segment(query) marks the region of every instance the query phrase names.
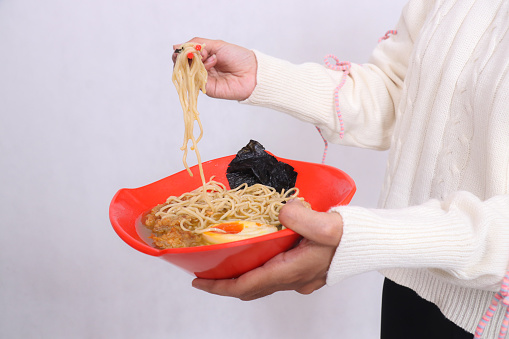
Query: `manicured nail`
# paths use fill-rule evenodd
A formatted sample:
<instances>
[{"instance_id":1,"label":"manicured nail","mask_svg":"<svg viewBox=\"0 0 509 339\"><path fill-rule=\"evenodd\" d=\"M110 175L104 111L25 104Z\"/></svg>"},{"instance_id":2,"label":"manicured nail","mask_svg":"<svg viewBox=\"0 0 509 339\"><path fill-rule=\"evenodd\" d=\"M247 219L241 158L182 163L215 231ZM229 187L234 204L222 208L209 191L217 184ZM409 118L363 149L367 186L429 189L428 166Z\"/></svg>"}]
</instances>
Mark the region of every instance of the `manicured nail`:
<instances>
[{"instance_id":1,"label":"manicured nail","mask_svg":"<svg viewBox=\"0 0 509 339\"><path fill-rule=\"evenodd\" d=\"M216 59L217 58L215 54L212 55L208 58L207 59L205 62L207 64L214 62Z\"/></svg>"}]
</instances>

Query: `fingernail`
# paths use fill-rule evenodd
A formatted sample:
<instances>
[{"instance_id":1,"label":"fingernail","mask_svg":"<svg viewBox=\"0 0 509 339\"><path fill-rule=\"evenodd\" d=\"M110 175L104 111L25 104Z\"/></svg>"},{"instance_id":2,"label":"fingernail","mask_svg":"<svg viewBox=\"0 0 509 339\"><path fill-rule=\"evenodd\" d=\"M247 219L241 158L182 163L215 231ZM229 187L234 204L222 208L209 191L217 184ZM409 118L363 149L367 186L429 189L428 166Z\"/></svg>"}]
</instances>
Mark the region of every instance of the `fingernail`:
<instances>
[{"instance_id":1,"label":"fingernail","mask_svg":"<svg viewBox=\"0 0 509 339\"><path fill-rule=\"evenodd\" d=\"M216 55L214 54L212 55L208 58L207 59L205 62L207 64L214 62L216 59Z\"/></svg>"},{"instance_id":2,"label":"fingernail","mask_svg":"<svg viewBox=\"0 0 509 339\"><path fill-rule=\"evenodd\" d=\"M297 198L293 198L287 201L289 202L286 203L292 203L292 204L296 202L299 202L299 199Z\"/></svg>"},{"instance_id":3,"label":"fingernail","mask_svg":"<svg viewBox=\"0 0 509 339\"><path fill-rule=\"evenodd\" d=\"M197 288L195 289L200 289L200 285L199 280L195 279L192 282L192 287Z\"/></svg>"}]
</instances>

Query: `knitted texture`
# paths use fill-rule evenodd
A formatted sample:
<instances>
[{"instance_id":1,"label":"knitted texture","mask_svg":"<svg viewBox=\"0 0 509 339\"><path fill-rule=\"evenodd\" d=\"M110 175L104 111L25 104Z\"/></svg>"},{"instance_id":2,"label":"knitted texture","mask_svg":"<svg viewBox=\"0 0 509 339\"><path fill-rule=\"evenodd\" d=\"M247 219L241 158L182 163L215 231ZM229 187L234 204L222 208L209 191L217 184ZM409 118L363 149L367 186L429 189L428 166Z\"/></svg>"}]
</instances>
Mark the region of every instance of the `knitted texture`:
<instances>
[{"instance_id":1,"label":"knitted texture","mask_svg":"<svg viewBox=\"0 0 509 339\"><path fill-rule=\"evenodd\" d=\"M344 134L344 124L343 119L341 113L339 101L339 92L342 87L345 83L347 78L350 72L351 62L340 62L336 56L330 54L325 57L324 62L328 68L333 70L342 72L342 77L340 82L334 91L334 105L335 109L338 119L340 128L339 135L340 138L343 138ZM323 140L325 145L323 154L322 159L322 163L325 163L327 153L328 149L328 144L327 140L323 137L322 133L319 127L316 127L321 136ZM329 59L333 59L336 63L334 65L329 62Z\"/></svg>"},{"instance_id":2,"label":"knitted texture","mask_svg":"<svg viewBox=\"0 0 509 339\"><path fill-rule=\"evenodd\" d=\"M509 323L509 270L503 280L502 286L499 292L496 293L493 298L491 304L483 317L479 323L476 330L474 338L478 339L482 337L484 330L489 322L490 322L498 307L501 306L506 308L504 319L497 339L504 339L508 333Z\"/></svg>"},{"instance_id":3,"label":"knitted texture","mask_svg":"<svg viewBox=\"0 0 509 339\"><path fill-rule=\"evenodd\" d=\"M296 65L255 52L258 62L257 85L252 95L244 102L280 110L318 127L327 141L345 145L390 151L378 209L371 209L355 206L343 206L333 209L343 215L344 233L328 272L327 284L331 285L356 274L377 270L393 281L416 291L421 297L436 304L447 318L473 334L499 290L509 264L509 116L507 108L509 93L509 3L505 0L415 0L409 2L395 28L397 35L390 34L377 45L368 64L351 64L346 80L338 92L341 116L335 110L334 90L341 82L344 73L311 63ZM492 314L483 331L483 338L496 338L506 318L506 306L501 305Z\"/></svg>"}]
</instances>

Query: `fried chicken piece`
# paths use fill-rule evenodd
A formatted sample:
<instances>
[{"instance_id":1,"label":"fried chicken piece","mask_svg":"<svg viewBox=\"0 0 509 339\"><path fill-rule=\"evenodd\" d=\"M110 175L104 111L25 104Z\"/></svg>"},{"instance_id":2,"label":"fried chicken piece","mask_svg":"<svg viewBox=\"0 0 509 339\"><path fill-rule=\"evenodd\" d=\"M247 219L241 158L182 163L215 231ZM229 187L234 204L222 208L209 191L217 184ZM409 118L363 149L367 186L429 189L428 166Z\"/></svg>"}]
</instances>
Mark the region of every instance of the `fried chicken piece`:
<instances>
[{"instance_id":1,"label":"fried chicken piece","mask_svg":"<svg viewBox=\"0 0 509 339\"><path fill-rule=\"evenodd\" d=\"M182 230L179 226L175 226L169 228L167 232L159 236L153 235L150 238L154 241L154 245L158 248L163 249L170 248L174 248L191 247L203 245L200 235L190 232Z\"/></svg>"}]
</instances>

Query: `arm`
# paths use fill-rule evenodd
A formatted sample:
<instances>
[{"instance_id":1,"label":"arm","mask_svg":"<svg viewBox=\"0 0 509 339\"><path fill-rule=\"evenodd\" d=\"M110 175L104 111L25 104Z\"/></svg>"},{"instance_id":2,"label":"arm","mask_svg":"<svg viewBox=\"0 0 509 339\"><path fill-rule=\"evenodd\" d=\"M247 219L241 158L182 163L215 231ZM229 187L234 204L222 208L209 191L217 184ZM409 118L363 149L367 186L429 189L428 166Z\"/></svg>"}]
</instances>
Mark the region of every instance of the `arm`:
<instances>
[{"instance_id":1,"label":"arm","mask_svg":"<svg viewBox=\"0 0 509 339\"><path fill-rule=\"evenodd\" d=\"M208 80L206 86L207 96L239 101L250 104L268 107L285 112L320 128L324 137L330 141L350 145L378 149L385 149L389 147L390 138L403 83L414 42L430 9L434 5L434 1L411 1L404 10L401 18L396 27L398 34L379 44L373 53L369 64L352 64L348 79L339 92L339 102L345 126L345 134L343 140L339 138L340 125L335 111L333 94L343 75L341 71L330 70L321 65L312 63L297 65L218 40L195 38L189 41L203 44L202 59L208 72Z\"/></svg>"},{"instance_id":2,"label":"arm","mask_svg":"<svg viewBox=\"0 0 509 339\"><path fill-rule=\"evenodd\" d=\"M508 267L509 259L509 195L497 195L483 202L471 193L461 191L453 194L443 201L433 200L421 205L395 210L378 210L349 206L343 206L333 209L342 215L344 223L343 236L329 270L328 284L334 284L349 276L373 270L380 270L392 268L427 268L430 272L446 282L465 287L497 291Z\"/></svg>"},{"instance_id":3,"label":"arm","mask_svg":"<svg viewBox=\"0 0 509 339\"><path fill-rule=\"evenodd\" d=\"M194 279L193 287L215 294L236 297L244 300L252 300L283 290L293 290L306 295L327 284L332 285L350 276L374 270L393 268L426 268L441 279L456 285L472 288L497 291L508 267L509 259L509 195L500 195L483 202L468 192L457 192L444 202L433 200L423 205L394 210L378 210L347 206L336 207L330 211L340 213L320 213L304 208L298 201L293 201L281 209L280 220L284 225L303 235L304 239L296 248L275 257L262 266L247 273L236 279L218 280Z\"/></svg>"},{"instance_id":4,"label":"arm","mask_svg":"<svg viewBox=\"0 0 509 339\"><path fill-rule=\"evenodd\" d=\"M352 64L347 80L339 91L339 106L344 123L345 131L342 141L339 136L340 124L335 110L333 94L341 79L344 72L331 70L320 64L308 63L297 65L265 55L255 50L258 63L256 87L251 95L244 103L267 107L287 113L303 121L308 122L320 128L324 137L329 141L342 144L377 149L388 149L403 83L415 40L434 1L412 1L405 9L396 27L398 34L379 44L374 51L368 64Z\"/></svg>"},{"instance_id":5,"label":"arm","mask_svg":"<svg viewBox=\"0 0 509 339\"><path fill-rule=\"evenodd\" d=\"M329 141L348 145L378 149L388 149L394 117L394 103L399 89L391 83L390 85L395 91L389 91L380 70L373 65L364 65L352 64L349 75L345 83L339 91L339 105L344 123L345 131L343 141L339 137L340 123L335 111L334 100L334 89L340 82L343 75L341 71L330 70L320 64L310 63L295 65L285 61L268 56L255 50L258 63L257 85L251 96L242 103L262 106L289 114L300 120L314 125L320 128L324 137Z\"/></svg>"}]
</instances>

